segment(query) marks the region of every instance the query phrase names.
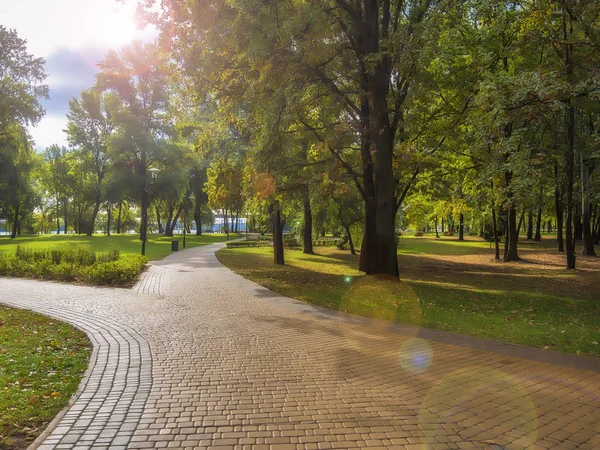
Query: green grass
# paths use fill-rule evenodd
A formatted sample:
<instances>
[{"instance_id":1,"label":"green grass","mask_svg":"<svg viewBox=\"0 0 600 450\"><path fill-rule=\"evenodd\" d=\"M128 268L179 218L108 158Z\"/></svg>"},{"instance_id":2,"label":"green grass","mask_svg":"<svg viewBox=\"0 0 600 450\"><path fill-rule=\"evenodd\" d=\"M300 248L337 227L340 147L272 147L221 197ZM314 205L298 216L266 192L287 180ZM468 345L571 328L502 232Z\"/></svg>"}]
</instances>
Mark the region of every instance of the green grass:
<instances>
[{"instance_id":1,"label":"green grass","mask_svg":"<svg viewBox=\"0 0 600 450\"><path fill-rule=\"evenodd\" d=\"M600 356L600 289L598 281L600 259L586 259L586 271L568 272L550 262L546 265L536 260L554 248L552 243L523 243L520 255L531 262L505 264L493 262L493 252L485 242L469 241L461 243L455 239L407 238L399 249L399 261L402 283L396 284L364 277L356 270L357 258L336 249L317 248L318 255L305 255L299 250L286 250L286 267L272 264L272 248L224 249L217 253L219 260L237 273L281 294L327 308L372 317L415 323L425 327L577 354ZM418 317L410 309L420 308Z\"/></svg>"},{"instance_id":2,"label":"green grass","mask_svg":"<svg viewBox=\"0 0 600 450\"><path fill-rule=\"evenodd\" d=\"M141 254L141 243L138 235L113 235L109 236L99 235L90 236L68 235L28 235L26 236L19 236L14 239L7 237L0 237L0 252L15 253L17 245L35 248L46 248L66 245L89 244L95 252L105 252L112 248L118 248L122 254ZM149 260L159 260L171 254L171 240L179 240L179 248L182 249L183 239L181 235L174 237L167 237L160 235L150 235L146 247L146 255ZM226 241L226 234L207 234L202 236L186 235L186 248ZM231 235L232 240L235 235Z\"/></svg>"},{"instance_id":3,"label":"green grass","mask_svg":"<svg viewBox=\"0 0 600 450\"><path fill-rule=\"evenodd\" d=\"M25 449L68 402L71 396L76 390L87 365L91 349L91 345L84 333L67 324L27 311L0 306L0 449Z\"/></svg>"}]
</instances>

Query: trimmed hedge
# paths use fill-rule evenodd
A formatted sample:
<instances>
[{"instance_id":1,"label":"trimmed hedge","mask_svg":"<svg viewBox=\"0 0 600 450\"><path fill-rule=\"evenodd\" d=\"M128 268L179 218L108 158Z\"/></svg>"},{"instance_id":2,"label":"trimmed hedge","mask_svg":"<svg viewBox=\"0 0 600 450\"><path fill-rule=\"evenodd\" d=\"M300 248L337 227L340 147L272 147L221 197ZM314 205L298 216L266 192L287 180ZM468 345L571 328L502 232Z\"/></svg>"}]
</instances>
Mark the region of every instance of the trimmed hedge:
<instances>
[{"instance_id":1,"label":"trimmed hedge","mask_svg":"<svg viewBox=\"0 0 600 450\"><path fill-rule=\"evenodd\" d=\"M72 282L80 282L95 285L102 285L125 286L134 283L142 272L147 262L146 257L139 255L120 255L119 250L115 249L105 253L96 253L88 246L80 246L45 249L30 249L19 246L13 255L0 255L0 275Z\"/></svg>"},{"instance_id":2,"label":"trimmed hedge","mask_svg":"<svg viewBox=\"0 0 600 450\"><path fill-rule=\"evenodd\" d=\"M272 245L270 241L266 241L260 240L262 241L252 240L246 240L248 241L227 242L226 244L227 248L236 248L259 247L267 247Z\"/></svg>"}]
</instances>

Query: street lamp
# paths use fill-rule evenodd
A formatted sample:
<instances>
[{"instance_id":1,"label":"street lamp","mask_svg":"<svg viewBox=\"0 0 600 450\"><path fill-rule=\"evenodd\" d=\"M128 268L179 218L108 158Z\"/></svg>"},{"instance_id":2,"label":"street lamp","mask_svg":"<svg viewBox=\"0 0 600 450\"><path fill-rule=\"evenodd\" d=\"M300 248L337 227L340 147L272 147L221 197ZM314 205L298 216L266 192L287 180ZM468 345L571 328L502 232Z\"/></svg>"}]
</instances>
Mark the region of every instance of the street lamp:
<instances>
[{"instance_id":1,"label":"street lamp","mask_svg":"<svg viewBox=\"0 0 600 450\"><path fill-rule=\"evenodd\" d=\"M144 179L144 190L142 200L142 238L142 242L141 255L145 256L146 243L147 239L147 224L148 220L147 216L148 200L148 184L145 176ZM151 175L151 183L154 183L160 170L156 168L149 168L148 171Z\"/></svg>"},{"instance_id":2,"label":"street lamp","mask_svg":"<svg viewBox=\"0 0 600 450\"><path fill-rule=\"evenodd\" d=\"M191 202L195 197L193 193L190 193L188 197L185 199L184 203L184 207L183 228L183 247L185 250L186 246L186 228L187 212L188 200L191 204Z\"/></svg>"}]
</instances>

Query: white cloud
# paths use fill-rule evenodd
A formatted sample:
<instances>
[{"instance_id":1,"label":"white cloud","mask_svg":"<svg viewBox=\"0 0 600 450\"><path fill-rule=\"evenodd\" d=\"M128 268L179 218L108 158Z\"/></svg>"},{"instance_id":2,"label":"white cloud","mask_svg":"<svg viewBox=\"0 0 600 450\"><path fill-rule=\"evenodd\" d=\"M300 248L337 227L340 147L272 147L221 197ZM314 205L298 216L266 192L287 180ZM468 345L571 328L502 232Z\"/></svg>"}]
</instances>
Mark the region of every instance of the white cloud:
<instances>
[{"instance_id":1,"label":"white cloud","mask_svg":"<svg viewBox=\"0 0 600 450\"><path fill-rule=\"evenodd\" d=\"M95 45L107 48L117 49L135 39L150 40L157 34L155 29L138 30L135 14L135 2L129 1L122 4L112 0L19 0L17 1L4 1L0 13L0 24L17 30L18 35L28 41L28 51L36 56L46 57L60 48L81 48Z\"/></svg>"},{"instance_id":2,"label":"white cloud","mask_svg":"<svg viewBox=\"0 0 600 450\"><path fill-rule=\"evenodd\" d=\"M63 115L46 115L36 127L30 127L29 131L34 140L36 150L40 151L53 144L55 144L67 146L67 139L66 134L62 131L66 128L67 122L67 118Z\"/></svg>"}]
</instances>

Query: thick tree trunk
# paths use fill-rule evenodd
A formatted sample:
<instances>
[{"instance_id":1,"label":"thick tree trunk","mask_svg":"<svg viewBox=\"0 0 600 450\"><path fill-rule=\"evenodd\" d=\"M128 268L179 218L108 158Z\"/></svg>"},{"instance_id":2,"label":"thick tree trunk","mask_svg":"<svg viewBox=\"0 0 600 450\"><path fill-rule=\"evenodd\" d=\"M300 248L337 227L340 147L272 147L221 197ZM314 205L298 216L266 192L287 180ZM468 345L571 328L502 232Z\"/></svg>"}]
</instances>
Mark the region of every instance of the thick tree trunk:
<instances>
[{"instance_id":1,"label":"thick tree trunk","mask_svg":"<svg viewBox=\"0 0 600 450\"><path fill-rule=\"evenodd\" d=\"M90 222L88 225L87 232L87 236L92 236L95 230L94 231L95 225L95 221L100 208L100 204L101 204L100 198L96 198L93 209L91 217Z\"/></svg>"},{"instance_id":2,"label":"thick tree trunk","mask_svg":"<svg viewBox=\"0 0 600 450\"><path fill-rule=\"evenodd\" d=\"M541 237L542 217L542 207L541 204L538 208L537 215L536 227L534 239L535 241L539 242L541 241Z\"/></svg>"},{"instance_id":3,"label":"thick tree trunk","mask_svg":"<svg viewBox=\"0 0 600 450\"><path fill-rule=\"evenodd\" d=\"M376 267L376 228L375 224L376 220L375 213L376 208L374 204L369 204L369 202L365 202L365 219L363 237L359 261L359 270L371 274L375 273Z\"/></svg>"},{"instance_id":4,"label":"thick tree trunk","mask_svg":"<svg viewBox=\"0 0 600 450\"><path fill-rule=\"evenodd\" d=\"M116 228L116 233L119 234L121 233L121 226L122 208L122 200L119 201L118 214Z\"/></svg>"},{"instance_id":5,"label":"thick tree trunk","mask_svg":"<svg viewBox=\"0 0 600 450\"><path fill-rule=\"evenodd\" d=\"M303 253L308 254L314 254L312 239L312 215L310 201L310 193L309 186L305 184L303 195L304 222L303 233Z\"/></svg>"},{"instance_id":6,"label":"thick tree trunk","mask_svg":"<svg viewBox=\"0 0 600 450\"><path fill-rule=\"evenodd\" d=\"M459 236L458 240L460 241L464 241L464 217L463 213L460 213L459 218Z\"/></svg>"},{"instance_id":7,"label":"thick tree trunk","mask_svg":"<svg viewBox=\"0 0 600 450\"><path fill-rule=\"evenodd\" d=\"M174 234L174 231L177 225L179 219L183 210L183 205L180 205L175 213L174 217L170 221L165 229L165 236L170 236L171 238Z\"/></svg>"},{"instance_id":8,"label":"thick tree trunk","mask_svg":"<svg viewBox=\"0 0 600 450\"><path fill-rule=\"evenodd\" d=\"M20 215L20 204L18 204L14 206L14 214L12 228L11 235L11 239L12 239L16 238L18 231L19 233L20 223L19 217Z\"/></svg>"},{"instance_id":9,"label":"thick tree trunk","mask_svg":"<svg viewBox=\"0 0 600 450\"><path fill-rule=\"evenodd\" d=\"M507 249L504 258L504 262L516 261L520 260L518 253L518 230L517 223L516 210L514 206L509 208L507 212L508 218L507 231L508 235L507 242Z\"/></svg>"},{"instance_id":10,"label":"thick tree trunk","mask_svg":"<svg viewBox=\"0 0 600 450\"><path fill-rule=\"evenodd\" d=\"M194 213L194 219L196 226L196 235L201 237L202 233L202 228L201 213L200 211L197 207Z\"/></svg>"},{"instance_id":11,"label":"thick tree trunk","mask_svg":"<svg viewBox=\"0 0 600 450\"><path fill-rule=\"evenodd\" d=\"M271 220L272 220L273 236L274 260L275 265L276 264L284 265L284 258L283 235L283 223L281 217L280 207L279 203L275 203L270 206Z\"/></svg>"}]
</instances>

